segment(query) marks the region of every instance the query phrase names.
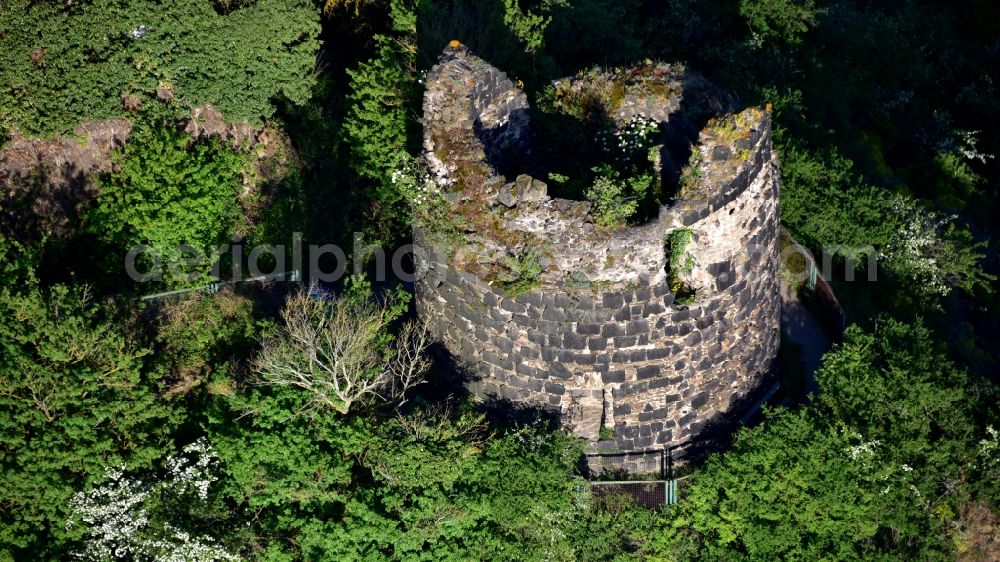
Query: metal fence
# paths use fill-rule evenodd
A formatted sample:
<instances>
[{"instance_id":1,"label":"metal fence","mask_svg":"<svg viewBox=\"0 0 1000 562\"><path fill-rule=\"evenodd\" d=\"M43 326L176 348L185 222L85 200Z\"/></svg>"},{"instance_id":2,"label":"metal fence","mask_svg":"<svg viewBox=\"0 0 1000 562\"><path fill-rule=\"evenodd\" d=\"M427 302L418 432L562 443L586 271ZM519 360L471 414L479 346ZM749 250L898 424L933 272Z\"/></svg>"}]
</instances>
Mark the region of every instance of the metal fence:
<instances>
[{"instance_id":1,"label":"metal fence","mask_svg":"<svg viewBox=\"0 0 1000 562\"><path fill-rule=\"evenodd\" d=\"M634 504L648 508L653 509L666 505L675 505L679 500L678 489L679 479L671 480L631 481L599 481L591 482L593 494L598 501L611 502L617 497L629 497Z\"/></svg>"},{"instance_id":2,"label":"metal fence","mask_svg":"<svg viewBox=\"0 0 1000 562\"><path fill-rule=\"evenodd\" d=\"M296 283L301 281L301 275L299 270L291 270L293 271L279 272L234 280L226 281L218 281L211 283L202 285L141 296L140 300L145 301L158 300L181 295L192 292L201 292L211 295L219 292L224 286L245 283L276 281L287 281Z\"/></svg>"},{"instance_id":3,"label":"metal fence","mask_svg":"<svg viewBox=\"0 0 1000 562\"><path fill-rule=\"evenodd\" d=\"M674 505L679 501L682 484L689 476L674 478L674 468L690 453L689 449L697 448L698 443L686 442L659 449L629 452L609 451L590 453L586 455L587 471L594 496L600 502L611 503L621 498L627 498L637 505L653 509L668 505Z\"/></svg>"},{"instance_id":4,"label":"metal fence","mask_svg":"<svg viewBox=\"0 0 1000 562\"><path fill-rule=\"evenodd\" d=\"M587 476L592 480L652 480L671 479L675 477L674 470L691 461L703 458L718 447L715 439L699 439L686 441L661 448L638 451L595 451L586 453Z\"/></svg>"}]
</instances>

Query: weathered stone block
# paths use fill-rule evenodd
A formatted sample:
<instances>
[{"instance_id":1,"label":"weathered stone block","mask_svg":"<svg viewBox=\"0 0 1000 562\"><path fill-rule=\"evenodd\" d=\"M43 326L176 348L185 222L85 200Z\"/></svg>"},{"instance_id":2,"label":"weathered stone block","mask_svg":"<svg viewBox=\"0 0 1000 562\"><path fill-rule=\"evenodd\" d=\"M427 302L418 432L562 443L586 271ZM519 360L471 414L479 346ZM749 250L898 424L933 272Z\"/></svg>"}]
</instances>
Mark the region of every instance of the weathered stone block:
<instances>
[{"instance_id":1,"label":"weathered stone block","mask_svg":"<svg viewBox=\"0 0 1000 562\"><path fill-rule=\"evenodd\" d=\"M612 322L611 324L606 324L601 327L601 336L605 338L612 338L618 336L625 336L625 329L621 326Z\"/></svg>"},{"instance_id":2,"label":"weathered stone block","mask_svg":"<svg viewBox=\"0 0 1000 562\"><path fill-rule=\"evenodd\" d=\"M661 303L656 301L647 302L647 303L643 305L642 313L643 317L648 317L664 313L666 309Z\"/></svg>"},{"instance_id":3,"label":"weathered stone block","mask_svg":"<svg viewBox=\"0 0 1000 562\"><path fill-rule=\"evenodd\" d=\"M686 341L686 345L690 347L696 346L702 341L702 337L700 332L694 331L687 336Z\"/></svg>"},{"instance_id":4,"label":"weathered stone block","mask_svg":"<svg viewBox=\"0 0 1000 562\"><path fill-rule=\"evenodd\" d=\"M644 320L634 320L629 322L626 326L626 335L634 335L647 332L649 331L649 326L648 321Z\"/></svg>"},{"instance_id":5,"label":"weathered stone block","mask_svg":"<svg viewBox=\"0 0 1000 562\"><path fill-rule=\"evenodd\" d=\"M650 366L644 367L637 369L637 376L639 380L645 379L649 379L655 377L660 374L660 367L656 365L652 365Z\"/></svg>"},{"instance_id":6,"label":"weathered stone block","mask_svg":"<svg viewBox=\"0 0 1000 562\"><path fill-rule=\"evenodd\" d=\"M622 336L613 338L614 343L616 347L621 348L625 348L634 347L637 343L637 337L633 336Z\"/></svg>"},{"instance_id":7,"label":"weathered stone block","mask_svg":"<svg viewBox=\"0 0 1000 562\"><path fill-rule=\"evenodd\" d=\"M627 322L631 320L633 316L630 306L624 306L616 312L613 317L615 321L623 322Z\"/></svg>"},{"instance_id":8,"label":"weathered stone block","mask_svg":"<svg viewBox=\"0 0 1000 562\"><path fill-rule=\"evenodd\" d=\"M607 339L600 337L592 337L587 339L587 344L588 348L593 351L602 351L607 349Z\"/></svg>"},{"instance_id":9,"label":"weathered stone block","mask_svg":"<svg viewBox=\"0 0 1000 562\"><path fill-rule=\"evenodd\" d=\"M602 374L602 380L605 384L614 383L621 383L625 381L625 370L610 370Z\"/></svg>"},{"instance_id":10,"label":"weathered stone block","mask_svg":"<svg viewBox=\"0 0 1000 562\"><path fill-rule=\"evenodd\" d=\"M553 306L549 306L544 309L542 315L542 319L550 321L561 322L566 321L566 314L560 309Z\"/></svg>"},{"instance_id":11,"label":"weathered stone block","mask_svg":"<svg viewBox=\"0 0 1000 562\"><path fill-rule=\"evenodd\" d=\"M649 389L655 389L664 388L669 386L668 379L661 376L662 377L657 377L649 381Z\"/></svg>"},{"instance_id":12,"label":"weathered stone block","mask_svg":"<svg viewBox=\"0 0 1000 562\"><path fill-rule=\"evenodd\" d=\"M570 332L568 332L563 335L563 346L567 349L576 349L574 350L585 349L587 346L587 338L582 335Z\"/></svg>"},{"instance_id":13,"label":"weathered stone block","mask_svg":"<svg viewBox=\"0 0 1000 562\"><path fill-rule=\"evenodd\" d=\"M562 379L570 379L573 377L573 373L566 367L561 363L557 362L551 364L550 375Z\"/></svg>"},{"instance_id":14,"label":"weathered stone block","mask_svg":"<svg viewBox=\"0 0 1000 562\"><path fill-rule=\"evenodd\" d=\"M545 391L549 393L554 394L560 395L565 393L565 386L561 384L551 381L547 381L544 385Z\"/></svg>"},{"instance_id":15,"label":"weathered stone block","mask_svg":"<svg viewBox=\"0 0 1000 562\"><path fill-rule=\"evenodd\" d=\"M527 305L515 301L508 298L503 298L500 302L500 309L513 313L520 314L526 314L527 309Z\"/></svg>"},{"instance_id":16,"label":"weathered stone block","mask_svg":"<svg viewBox=\"0 0 1000 562\"><path fill-rule=\"evenodd\" d=\"M647 350L647 359L652 360L657 360L667 358L670 354L670 349L664 347L662 348L655 348Z\"/></svg>"},{"instance_id":17,"label":"weathered stone block","mask_svg":"<svg viewBox=\"0 0 1000 562\"><path fill-rule=\"evenodd\" d=\"M625 302L624 297L622 293L605 293L603 296L603 307L607 309L619 309L624 306Z\"/></svg>"}]
</instances>

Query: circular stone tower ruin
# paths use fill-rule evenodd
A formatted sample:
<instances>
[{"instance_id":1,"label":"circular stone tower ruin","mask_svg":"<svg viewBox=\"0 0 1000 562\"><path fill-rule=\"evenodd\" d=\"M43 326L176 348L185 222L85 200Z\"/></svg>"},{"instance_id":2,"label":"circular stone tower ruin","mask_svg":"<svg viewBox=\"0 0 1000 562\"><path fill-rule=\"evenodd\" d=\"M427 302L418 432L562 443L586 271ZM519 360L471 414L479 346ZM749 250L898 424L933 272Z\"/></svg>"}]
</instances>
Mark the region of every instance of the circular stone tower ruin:
<instances>
[{"instance_id":1,"label":"circular stone tower ruin","mask_svg":"<svg viewBox=\"0 0 1000 562\"><path fill-rule=\"evenodd\" d=\"M553 410L580 437L623 452L665 448L695 440L739 417L762 391L779 347L778 243L779 185L767 111L756 108L726 114L726 102L701 78L678 67L654 65L610 73L582 75L556 82L553 89L568 96L606 92L598 107L615 126L640 116L688 138L689 162L670 165L680 150L660 146L663 177L682 176L680 191L643 224L615 229L600 226L590 202L553 198L545 181L530 176L533 147L526 95L504 74L454 42L427 76L424 104L424 155L432 176L418 197L414 237L417 259L416 299L419 315L472 378L468 384L474 395ZM699 131L695 115L718 114ZM625 467L636 472L657 468L642 464Z\"/></svg>"}]
</instances>

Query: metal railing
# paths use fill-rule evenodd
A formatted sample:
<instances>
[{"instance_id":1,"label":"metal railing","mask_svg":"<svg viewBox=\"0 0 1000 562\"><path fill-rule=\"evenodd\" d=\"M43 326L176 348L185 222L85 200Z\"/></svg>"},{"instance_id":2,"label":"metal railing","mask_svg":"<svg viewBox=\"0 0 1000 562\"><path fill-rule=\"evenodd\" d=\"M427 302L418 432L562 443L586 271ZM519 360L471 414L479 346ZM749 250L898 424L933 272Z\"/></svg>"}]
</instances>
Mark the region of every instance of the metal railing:
<instances>
[{"instance_id":1,"label":"metal railing","mask_svg":"<svg viewBox=\"0 0 1000 562\"><path fill-rule=\"evenodd\" d=\"M677 504L679 500L679 483L687 477L677 479L663 480L629 481L595 481L590 483L594 496L600 501L609 502L616 496L626 496L636 505L652 509Z\"/></svg>"},{"instance_id":2,"label":"metal railing","mask_svg":"<svg viewBox=\"0 0 1000 562\"><path fill-rule=\"evenodd\" d=\"M218 292L224 285L235 285L240 283L259 282L263 282L275 280L283 281L296 282L300 281L300 274L298 270L291 270L293 271L278 272L235 280L225 281L220 281L198 286L168 291L143 296L139 299L143 301L155 300L185 294L191 292L200 291L210 295Z\"/></svg>"}]
</instances>

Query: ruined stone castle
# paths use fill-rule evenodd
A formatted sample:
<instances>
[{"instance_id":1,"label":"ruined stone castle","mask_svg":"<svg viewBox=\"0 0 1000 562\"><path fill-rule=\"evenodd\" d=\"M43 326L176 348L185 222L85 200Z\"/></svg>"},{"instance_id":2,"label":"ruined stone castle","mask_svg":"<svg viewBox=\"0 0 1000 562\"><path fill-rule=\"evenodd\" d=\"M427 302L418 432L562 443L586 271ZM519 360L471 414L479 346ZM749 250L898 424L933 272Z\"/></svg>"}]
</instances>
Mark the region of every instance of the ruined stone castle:
<instances>
[{"instance_id":1,"label":"ruined stone castle","mask_svg":"<svg viewBox=\"0 0 1000 562\"><path fill-rule=\"evenodd\" d=\"M651 64L624 71L583 74L554 83L554 91L565 98L587 96L615 127L642 117L674 135L673 145L655 146L650 154L666 180L682 186L652 217L616 229L598 225L591 202L551 197L550 178L538 176L527 96L506 75L454 42L427 76L424 103L424 154L436 203L413 227L418 269L416 291L418 314L471 377L468 388L481 399L494 398L552 410L578 435L605 449L637 451L681 445L739 417L765 386L779 347L778 242L779 216L779 175L772 149L769 113L758 107L732 112L732 102L700 77L677 66ZM691 156L679 161L686 147Z\"/></svg>"}]
</instances>

